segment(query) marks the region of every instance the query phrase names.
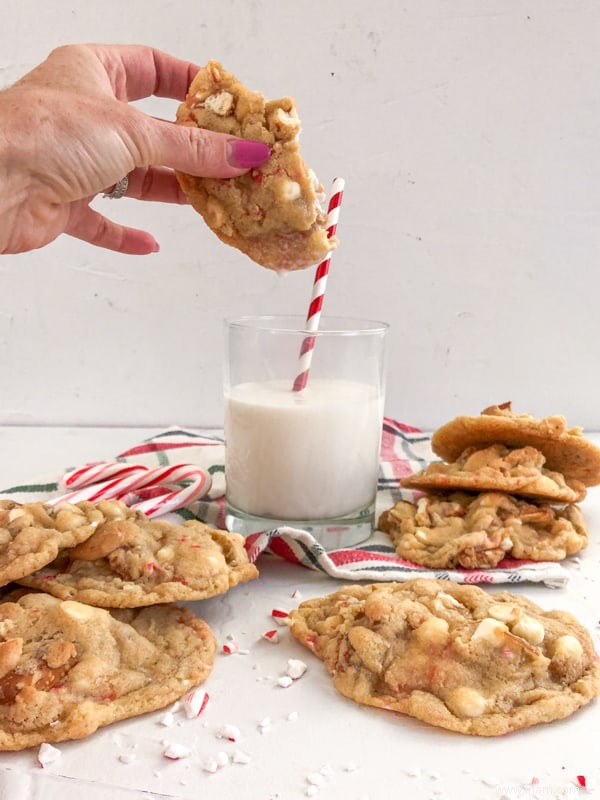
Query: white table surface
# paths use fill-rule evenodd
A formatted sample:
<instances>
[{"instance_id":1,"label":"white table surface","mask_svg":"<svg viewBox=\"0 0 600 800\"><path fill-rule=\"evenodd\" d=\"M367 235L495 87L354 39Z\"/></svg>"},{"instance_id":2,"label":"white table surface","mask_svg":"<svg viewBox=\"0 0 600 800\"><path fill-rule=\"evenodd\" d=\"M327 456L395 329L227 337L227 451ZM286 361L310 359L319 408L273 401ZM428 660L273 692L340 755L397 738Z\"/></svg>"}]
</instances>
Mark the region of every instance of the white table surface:
<instances>
[{"instance_id":1,"label":"white table surface","mask_svg":"<svg viewBox=\"0 0 600 800\"><path fill-rule=\"evenodd\" d=\"M0 754L0 799L99 800L126 798L253 798L268 800L306 797L310 773L329 772L316 796L325 800L359 800L404 797L410 800L456 798L584 797L588 793L575 787L576 775L584 775L592 786L599 782L600 705L598 701L563 721L496 738L475 738L443 731L404 716L357 705L336 693L322 665L281 627L278 645L262 639L263 632L275 627L269 613L274 607L290 609L298 602L290 596L296 589L304 599L336 591L340 583L268 555L259 558L260 579L232 590L224 596L189 605L210 624L221 646L230 634L249 654L217 655L213 672L204 687L210 693L210 703L198 720L188 720L179 712L172 727L161 725L162 711L101 729L86 740L58 744L62 756L43 770L37 765L35 749L21 753ZM0 428L0 488L59 473L63 467L109 457L157 432L149 429L13 428ZM600 645L600 491L591 490L583 505L590 528L591 544L581 557L566 564L572 578L566 588L552 589L533 584L514 588L546 608L567 609L578 616ZM237 748L252 756L249 765L230 764L212 775L202 770L203 760L221 750L231 753ZM300 658L308 664L307 673L286 690L277 686L276 679L285 672L288 658ZM189 757L175 762L163 758L164 741L186 744L193 751ZM216 738L216 730L225 723L235 724L243 735L235 745ZM134 754L131 764L119 761L121 754ZM271 725L262 732L259 723L268 717ZM535 795L531 781L539 778ZM600 434L588 437L600 444ZM295 711L298 719L287 719Z\"/></svg>"}]
</instances>

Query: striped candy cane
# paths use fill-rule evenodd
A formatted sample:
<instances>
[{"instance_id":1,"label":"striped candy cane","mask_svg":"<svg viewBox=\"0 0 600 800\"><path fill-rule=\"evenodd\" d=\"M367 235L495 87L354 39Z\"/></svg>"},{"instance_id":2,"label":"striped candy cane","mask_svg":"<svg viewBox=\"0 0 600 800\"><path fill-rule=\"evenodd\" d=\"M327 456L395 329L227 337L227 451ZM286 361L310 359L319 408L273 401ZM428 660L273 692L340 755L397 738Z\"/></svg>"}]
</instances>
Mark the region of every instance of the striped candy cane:
<instances>
[{"instance_id":1,"label":"striped candy cane","mask_svg":"<svg viewBox=\"0 0 600 800\"><path fill-rule=\"evenodd\" d=\"M331 259L331 252L318 266L315 274L311 299L306 320L306 328L309 332L318 330ZM308 379L316 337L307 335L302 342L299 359L298 372L293 385L293 391L301 391L306 387ZM327 237L332 238L336 232L345 183L343 179L337 178L333 181L332 192L328 208L327 223Z\"/></svg>"},{"instance_id":2,"label":"striped candy cane","mask_svg":"<svg viewBox=\"0 0 600 800\"><path fill-rule=\"evenodd\" d=\"M104 462L67 473L62 480L64 486L70 488L77 487L74 491L49 501L50 505L56 506L63 502L77 503L83 501L96 502L107 499L118 499L151 517L158 516L185 506L208 492L211 485L211 476L195 465L175 465L150 469L142 465L127 465L108 462ZM183 481L190 481L189 485L174 489L172 486ZM138 500L138 490L141 495L151 495L146 499ZM166 487L164 491L159 493L156 487Z\"/></svg>"}]
</instances>

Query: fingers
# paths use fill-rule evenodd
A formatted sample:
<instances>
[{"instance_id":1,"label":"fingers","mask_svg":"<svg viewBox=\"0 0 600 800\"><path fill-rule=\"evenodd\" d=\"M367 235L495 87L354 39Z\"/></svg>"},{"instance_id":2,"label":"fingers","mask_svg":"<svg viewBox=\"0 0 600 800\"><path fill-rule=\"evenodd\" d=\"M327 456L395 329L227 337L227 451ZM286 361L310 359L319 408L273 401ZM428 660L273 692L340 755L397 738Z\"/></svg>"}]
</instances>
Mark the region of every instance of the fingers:
<instances>
[{"instance_id":1,"label":"fingers","mask_svg":"<svg viewBox=\"0 0 600 800\"><path fill-rule=\"evenodd\" d=\"M252 167L260 166L270 158L270 147L262 142L246 140L190 126L179 125L145 116L145 136L150 155L146 163L165 166L197 176L220 178L234 177L242 174Z\"/></svg>"},{"instance_id":2,"label":"fingers","mask_svg":"<svg viewBox=\"0 0 600 800\"><path fill-rule=\"evenodd\" d=\"M80 207L78 204L65 229L65 233L94 245L121 253L133 255L144 255L159 251L159 246L155 239L147 232L119 225L113 222L85 205Z\"/></svg>"},{"instance_id":3,"label":"fingers","mask_svg":"<svg viewBox=\"0 0 600 800\"><path fill-rule=\"evenodd\" d=\"M104 66L117 98L124 101L136 100L153 95L179 100L185 99L190 84L200 67L190 62L181 60L162 51L142 45L113 45L109 46L91 45L91 49Z\"/></svg>"},{"instance_id":4,"label":"fingers","mask_svg":"<svg viewBox=\"0 0 600 800\"><path fill-rule=\"evenodd\" d=\"M187 204L188 200L181 188L173 171L169 169L158 167L149 167L147 168L138 168L129 173L129 181L126 196L135 199L178 204Z\"/></svg>"}]
</instances>

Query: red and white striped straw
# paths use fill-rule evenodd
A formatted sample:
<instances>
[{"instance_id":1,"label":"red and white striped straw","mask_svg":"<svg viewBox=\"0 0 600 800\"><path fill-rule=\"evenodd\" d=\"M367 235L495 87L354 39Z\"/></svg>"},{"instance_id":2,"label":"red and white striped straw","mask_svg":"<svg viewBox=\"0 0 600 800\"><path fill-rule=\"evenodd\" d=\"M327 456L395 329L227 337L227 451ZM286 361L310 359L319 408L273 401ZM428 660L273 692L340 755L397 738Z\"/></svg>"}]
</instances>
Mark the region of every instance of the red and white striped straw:
<instances>
[{"instance_id":1,"label":"red and white striped straw","mask_svg":"<svg viewBox=\"0 0 600 800\"><path fill-rule=\"evenodd\" d=\"M323 305L324 297L331 259L331 252L318 266L314 278L312 294L306 320L306 330L311 331L318 330ZM298 372L293 385L293 391L302 391L307 385L314 347L317 336L306 336L302 342L299 359ZM332 238L336 232L345 183L342 178L335 178L332 187L332 192L328 208L327 223L327 237Z\"/></svg>"}]
</instances>

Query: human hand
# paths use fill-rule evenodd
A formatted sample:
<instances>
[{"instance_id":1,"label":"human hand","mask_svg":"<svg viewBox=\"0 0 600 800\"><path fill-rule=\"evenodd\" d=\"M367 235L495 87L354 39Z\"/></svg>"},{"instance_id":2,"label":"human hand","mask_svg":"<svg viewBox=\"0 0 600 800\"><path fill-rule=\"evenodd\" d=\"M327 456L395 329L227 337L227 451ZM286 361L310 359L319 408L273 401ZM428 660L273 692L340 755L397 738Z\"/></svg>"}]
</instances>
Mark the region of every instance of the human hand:
<instances>
[{"instance_id":1,"label":"human hand","mask_svg":"<svg viewBox=\"0 0 600 800\"><path fill-rule=\"evenodd\" d=\"M45 61L0 95L0 253L17 253L38 248L50 242L63 232L101 247L129 254L147 254L160 249L151 233L119 225L89 207L90 202L99 192L108 191L125 175L129 175L128 198L187 204L173 170L206 177L230 178L266 161L270 154L267 145L157 119L128 104L132 101L153 95L183 101L198 67L151 48L142 46L68 45L53 51Z\"/></svg>"}]
</instances>

